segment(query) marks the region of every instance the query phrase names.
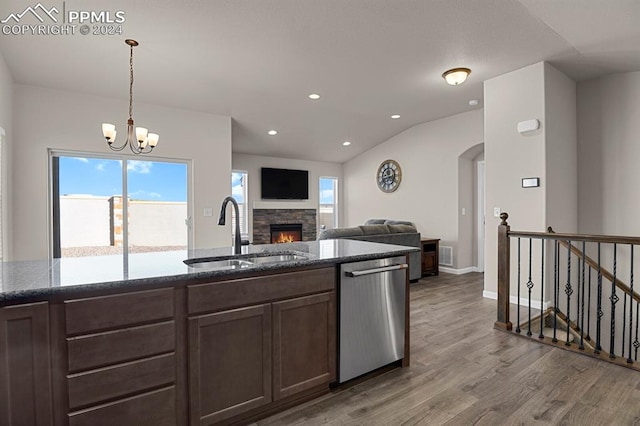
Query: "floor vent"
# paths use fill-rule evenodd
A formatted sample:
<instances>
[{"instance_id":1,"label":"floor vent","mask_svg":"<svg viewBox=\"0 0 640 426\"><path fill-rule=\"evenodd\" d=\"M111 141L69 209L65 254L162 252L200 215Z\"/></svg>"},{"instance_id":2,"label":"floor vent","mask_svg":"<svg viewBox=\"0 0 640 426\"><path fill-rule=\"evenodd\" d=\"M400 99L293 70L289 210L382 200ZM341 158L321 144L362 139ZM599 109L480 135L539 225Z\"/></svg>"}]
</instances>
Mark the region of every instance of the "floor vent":
<instances>
[{"instance_id":1,"label":"floor vent","mask_svg":"<svg viewBox=\"0 0 640 426\"><path fill-rule=\"evenodd\" d=\"M452 247L446 246L440 246L439 249L439 264L442 265L449 266L453 266L453 252Z\"/></svg>"}]
</instances>

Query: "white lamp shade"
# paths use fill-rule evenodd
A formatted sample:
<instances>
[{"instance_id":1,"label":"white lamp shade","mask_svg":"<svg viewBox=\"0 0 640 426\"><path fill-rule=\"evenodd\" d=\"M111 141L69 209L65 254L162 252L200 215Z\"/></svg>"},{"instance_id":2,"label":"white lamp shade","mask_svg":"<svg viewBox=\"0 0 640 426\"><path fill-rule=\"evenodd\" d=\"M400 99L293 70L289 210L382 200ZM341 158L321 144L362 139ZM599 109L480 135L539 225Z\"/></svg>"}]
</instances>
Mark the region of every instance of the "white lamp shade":
<instances>
[{"instance_id":1,"label":"white lamp shade","mask_svg":"<svg viewBox=\"0 0 640 426\"><path fill-rule=\"evenodd\" d=\"M467 68L455 68L445 72L442 76L446 81L450 85L457 85L461 84L466 81L468 76L471 72L471 70Z\"/></svg>"},{"instance_id":2,"label":"white lamp shade","mask_svg":"<svg viewBox=\"0 0 640 426\"><path fill-rule=\"evenodd\" d=\"M115 129L115 125L108 123L102 123L102 128L103 136L107 139L113 141L115 138L116 131Z\"/></svg>"},{"instance_id":3,"label":"white lamp shade","mask_svg":"<svg viewBox=\"0 0 640 426\"><path fill-rule=\"evenodd\" d=\"M154 133L148 133L148 140L149 146L153 148L154 147L157 145L159 139L159 135Z\"/></svg>"},{"instance_id":4,"label":"white lamp shade","mask_svg":"<svg viewBox=\"0 0 640 426\"><path fill-rule=\"evenodd\" d=\"M147 128L140 127L136 127L136 139L140 142L146 141L148 130Z\"/></svg>"}]
</instances>

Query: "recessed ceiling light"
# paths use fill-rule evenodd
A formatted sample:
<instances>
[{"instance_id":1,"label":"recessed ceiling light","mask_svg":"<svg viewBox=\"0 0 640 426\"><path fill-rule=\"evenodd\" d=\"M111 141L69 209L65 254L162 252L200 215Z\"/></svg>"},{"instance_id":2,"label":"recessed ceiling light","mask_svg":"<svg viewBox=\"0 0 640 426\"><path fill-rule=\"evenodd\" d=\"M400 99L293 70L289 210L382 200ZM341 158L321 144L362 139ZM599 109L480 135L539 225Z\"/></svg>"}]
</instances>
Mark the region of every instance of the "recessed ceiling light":
<instances>
[{"instance_id":1,"label":"recessed ceiling light","mask_svg":"<svg viewBox=\"0 0 640 426\"><path fill-rule=\"evenodd\" d=\"M268 133L269 135L273 136L278 134L278 131L276 130L269 130Z\"/></svg>"},{"instance_id":2,"label":"recessed ceiling light","mask_svg":"<svg viewBox=\"0 0 640 426\"><path fill-rule=\"evenodd\" d=\"M345 141L341 144L344 146L348 146L351 145L351 142L349 141Z\"/></svg>"},{"instance_id":3,"label":"recessed ceiling light","mask_svg":"<svg viewBox=\"0 0 640 426\"><path fill-rule=\"evenodd\" d=\"M390 118L393 119L399 119L401 116L398 114L393 114L395 115L391 115Z\"/></svg>"},{"instance_id":4,"label":"recessed ceiling light","mask_svg":"<svg viewBox=\"0 0 640 426\"><path fill-rule=\"evenodd\" d=\"M477 99L471 99L473 100L469 100L468 104L471 106L477 106L479 102Z\"/></svg>"},{"instance_id":5,"label":"recessed ceiling light","mask_svg":"<svg viewBox=\"0 0 640 426\"><path fill-rule=\"evenodd\" d=\"M308 96L308 97L313 100L316 100L320 98L320 95L318 94L313 93Z\"/></svg>"}]
</instances>

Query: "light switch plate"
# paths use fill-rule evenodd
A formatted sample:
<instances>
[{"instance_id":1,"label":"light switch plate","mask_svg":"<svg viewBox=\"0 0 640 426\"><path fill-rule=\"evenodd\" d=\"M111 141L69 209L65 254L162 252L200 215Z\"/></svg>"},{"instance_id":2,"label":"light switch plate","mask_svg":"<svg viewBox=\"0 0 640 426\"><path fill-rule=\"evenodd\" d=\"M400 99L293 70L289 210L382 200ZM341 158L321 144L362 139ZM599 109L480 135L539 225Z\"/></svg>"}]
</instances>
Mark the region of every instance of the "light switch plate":
<instances>
[{"instance_id":1,"label":"light switch plate","mask_svg":"<svg viewBox=\"0 0 640 426\"><path fill-rule=\"evenodd\" d=\"M205 208L204 207L203 212L204 217L212 217L213 215L213 209L211 208Z\"/></svg>"},{"instance_id":2,"label":"light switch plate","mask_svg":"<svg viewBox=\"0 0 640 426\"><path fill-rule=\"evenodd\" d=\"M494 216L495 217L500 217L501 212L501 208L499 207L494 207L494 212L493 210Z\"/></svg>"}]
</instances>

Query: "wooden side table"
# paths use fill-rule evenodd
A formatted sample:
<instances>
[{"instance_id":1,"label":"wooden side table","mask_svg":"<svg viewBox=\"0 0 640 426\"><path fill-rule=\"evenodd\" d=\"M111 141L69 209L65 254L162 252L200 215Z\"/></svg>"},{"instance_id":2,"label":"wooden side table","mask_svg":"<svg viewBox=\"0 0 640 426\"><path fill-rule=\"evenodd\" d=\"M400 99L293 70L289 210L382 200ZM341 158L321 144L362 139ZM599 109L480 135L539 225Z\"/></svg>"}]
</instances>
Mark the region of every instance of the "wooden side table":
<instances>
[{"instance_id":1,"label":"wooden side table","mask_svg":"<svg viewBox=\"0 0 640 426\"><path fill-rule=\"evenodd\" d=\"M439 275L439 243L440 239L428 238L421 238L422 263L422 276L429 275Z\"/></svg>"}]
</instances>

